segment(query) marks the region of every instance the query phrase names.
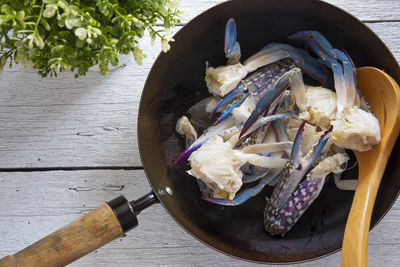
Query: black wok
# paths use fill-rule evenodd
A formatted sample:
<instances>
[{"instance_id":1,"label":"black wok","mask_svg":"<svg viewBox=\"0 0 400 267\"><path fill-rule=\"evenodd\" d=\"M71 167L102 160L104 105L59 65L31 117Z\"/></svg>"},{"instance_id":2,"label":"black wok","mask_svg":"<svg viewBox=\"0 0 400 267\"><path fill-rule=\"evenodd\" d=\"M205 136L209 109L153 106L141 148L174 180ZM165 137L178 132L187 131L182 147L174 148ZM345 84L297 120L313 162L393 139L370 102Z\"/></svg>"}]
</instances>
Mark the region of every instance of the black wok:
<instances>
[{"instance_id":1,"label":"black wok","mask_svg":"<svg viewBox=\"0 0 400 267\"><path fill-rule=\"evenodd\" d=\"M265 199L272 191L267 189L241 206L233 207L222 207L200 200L200 193L195 179L186 174L187 164L174 165L173 161L185 147L183 141L175 132L174 127L177 120L189 107L208 96L204 80L205 62L209 61L211 66L218 66L226 63L223 50L224 26L228 19L232 17L236 19L243 60L271 42L288 42L286 37L295 32L310 29L320 31L338 48L346 50L351 56L357 66L374 66L384 70L400 84L400 69L395 59L383 42L368 28L353 16L327 3L313 0L263 0L233 1L223 2L201 14L186 25L174 36L175 41L167 54L160 54L151 70L146 82L139 108L138 129L139 148L144 168L153 191L137 201L128 202L122 196L100 207L104 212L103 217L93 222L89 214L28 248L14 255L0 260L0 266L13 266L33 253L37 256L29 259L40 261L40 266L55 264L66 264L86 254L135 226L137 222L136 215L143 209L159 200L174 219L192 235L212 247L233 256L259 262L280 263L305 261L327 255L340 249L346 221L352 202L353 192L337 190L331 178L318 198L297 223L283 238L272 237L265 232L262 221ZM371 227L375 226L387 212L398 196L400 189L400 183L397 178L400 174L400 145L398 141L389 160L376 201L372 217ZM78 233L102 240L80 248L58 246L58 251L49 246L49 242L74 240L73 244L77 244L74 235ZM357 167L345 172L345 178L357 177ZM50 257L42 252L45 247L54 256ZM94 231L90 230L93 224L98 225ZM60 249L66 250L70 254L63 253ZM64 238L66 232L70 234L68 238ZM100 228L102 220L106 223ZM113 220L118 222L116 227Z\"/></svg>"}]
</instances>

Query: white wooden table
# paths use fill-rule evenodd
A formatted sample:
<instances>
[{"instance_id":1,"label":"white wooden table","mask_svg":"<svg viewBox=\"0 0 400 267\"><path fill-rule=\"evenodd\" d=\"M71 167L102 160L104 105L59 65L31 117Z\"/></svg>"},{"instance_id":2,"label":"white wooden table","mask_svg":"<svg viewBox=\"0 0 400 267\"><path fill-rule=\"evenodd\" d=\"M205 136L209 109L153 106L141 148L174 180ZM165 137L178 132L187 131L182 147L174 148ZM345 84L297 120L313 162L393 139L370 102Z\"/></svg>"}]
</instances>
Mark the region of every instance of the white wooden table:
<instances>
[{"instance_id":1,"label":"white wooden table","mask_svg":"<svg viewBox=\"0 0 400 267\"><path fill-rule=\"evenodd\" d=\"M65 73L56 79L40 78L34 71L15 66L0 73L0 258L18 251L108 200L122 194L132 200L151 190L141 166L136 137L136 122L140 95L147 75L160 49L159 45L151 46L148 36L140 43L148 56L142 66L137 66L132 59L122 59L126 63L106 76L101 76L94 70L76 81L70 73ZM126 236L111 243L72 264L72 266L157 266L161 265L182 266L240 266L252 264L217 252L196 240L179 227L160 205L156 205L142 212L139 218L141 225ZM362 20L383 39L398 60L400 60L400 0L329 0L334 4L350 12ZM391 210L369 236L369 266L400 266L400 232L398 228L400 221L400 201L397 201ZM180 5L185 12L183 22L187 22L196 15L222 1L218 0L203 0L199 1L181 0ZM296 266L339 266L340 252L324 258Z\"/></svg>"}]
</instances>

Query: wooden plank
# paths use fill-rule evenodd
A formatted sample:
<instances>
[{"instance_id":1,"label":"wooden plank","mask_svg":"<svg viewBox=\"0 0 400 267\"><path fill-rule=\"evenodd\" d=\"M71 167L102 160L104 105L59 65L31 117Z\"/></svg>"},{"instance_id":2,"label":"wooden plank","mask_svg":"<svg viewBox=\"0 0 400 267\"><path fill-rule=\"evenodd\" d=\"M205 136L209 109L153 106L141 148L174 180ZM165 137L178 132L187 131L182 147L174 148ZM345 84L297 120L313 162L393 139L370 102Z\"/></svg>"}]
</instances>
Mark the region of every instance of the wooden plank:
<instances>
[{"instance_id":1,"label":"wooden plank","mask_svg":"<svg viewBox=\"0 0 400 267\"><path fill-rule=\"evenodd\" d=\"M39 167L104 166L141 166L137 147L136 130L136 122L140 95L147 75L156 57L159 45L149 46L150 42L148 38L142 42L149 57L145 59L142 66L137 66L132 59L124 58L125 67L115 69L107 76L101 76L94 71L90 71L87 76L76 80L68 73L64 73L56 79L38 77L34 71L24 70L19 66L15 66L11 69L6 69L0 76L0 122L2 126L0 130L0 168ZM400 24L400 23L374 23L368 24L386 43L400 62L400 38L397 34Z\"/></svg>"},{"instance_id":2,"label":"wooden plank","mask_svg":"<svg viewBox=\"0 0 400 267\"><path fill-rule=\"evenodd\" d=\"M122 194L130 199L134 199L148 192L150 188L145 178L143 171L107 171L61 171L18 173L0 173L0 258L16 252L91 210L108 200ZM70 266L133 266L165 266L229 266L258 266L220 253L208 247L195 239L179 226L160 205L156 205L144 211L139 216L139 227L128 233L126 237L117 240L79 260ZM400 246L400 234L397 229L400 215L400 199L376 228L371 232L369 242L369 266L399 266L400 260L398 253ZM325 258L298 265L301 266L338 266L340 259L340 252Z\"/></svg>"},{"instance_id":3,"label":"wooden plank","mask_svg":"<svg viewBox=\"0 0 400 267\"><path fill-rule=\"evenodd\" d=\"M386 20L400 20L400 2L397 0L365 0L361 1L349 0L326 0L325 2L335 5L345 10L358 18L358 19L366 21ZM182 22L188 22L197 15L207 9L212 8L210 7L225 1L217 0L203 0L194 2L186 0L179 1L180 7L184 12L182 16Z\"/></svg>"},{"instance_id":4,"label":"wooden plank","mask_svg":"<svg viewBox=\"0 0 400 267\"><path fill-rule=\"evenodd\" d=\"M399 63L400 65L400 35L396 33L400 27L400 23L396 22L396 23L391 22L393 23L367 23L367 26L371 28L384 42L389 49L390 49L392 53ZM399 3L400 5L400 0Z\"/></svg>"},{"instance_id":5,"label":"wooden plank","mask_svg":"<svg viewBox=\"0 0 400 267\"><path fill-rule=\"evenodd\" d=\"M148 73L154 61L160 50L160 44L150 45L151 39L147 36L140 42L148 57L144 59L142 66L138 66L130 56L121 56L121 65L106 76L101 76L95 69L88 72L84 78L75 79L71 73L63 73L56 78L41 78L32 70L25 70L20 66L16 65L0 74L0 122L3 127L0 130L0 168L25 167L72 166L122 166L141 166L138 150L136 136L136 123L141 92Z\"/></svg>"},{"instance_id":6,"label":"wooden plank","mask_svg":"<svg viewBox=\"0 0 400 267\"><path fill-rule=\"evenodd\" d=\"M135 166L140 166L136 135L136 122L141 91L148 73L159 51L160 45L151 46L149 38L145 37L140 43L148 56L142 66L137 66L130 57L124 57L121 61L121 67L114 70L107 76L100 76L94 69L85 77L75 80L70 73L63 73L57 79L41 78L33 71L17 66L0 73L0 122L3 126L0 130L0 168L53 167ZM329 2L339 5L353 13L358 12L370 20L378 19L374 14L383 14L385 9L391 12L400 12L396 6L397 0L374 1L370 0L361 2L337 0ZM372 23L368 24L389 46L398 60L400 59L400 41L397 33L400 23ZM180 3L185 12L185 22L203 10L222 1L208 0L196 2L185 0ZM390 13L386 17L390 19L397 17Z\"/></svg>"}]
</instances>

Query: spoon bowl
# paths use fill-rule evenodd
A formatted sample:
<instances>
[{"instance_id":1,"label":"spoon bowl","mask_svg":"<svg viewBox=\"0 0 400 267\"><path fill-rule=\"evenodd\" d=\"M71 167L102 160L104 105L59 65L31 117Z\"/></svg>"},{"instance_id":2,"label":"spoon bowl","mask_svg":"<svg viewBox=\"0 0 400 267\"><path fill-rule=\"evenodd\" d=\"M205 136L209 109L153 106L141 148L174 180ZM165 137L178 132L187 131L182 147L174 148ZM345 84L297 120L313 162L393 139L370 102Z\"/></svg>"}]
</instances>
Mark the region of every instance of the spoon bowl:
<instances>
[{"instance_id":1,"label":"spoon bowl","mask_svg":"<svg viewBox=\"0 0 400 267\"><path fill-rule=\"evenodd\" d=\"M362 95L364 95L372 110L379 122L381 133L381 142L368 151L364 152L355 152L359 167L358 182L352 205L346 226L343 242L341 264L342 267L367 266L367 256L368 234L370 227L371 216L377 192L388 160L400 130L400 89L398 84L389 75L378 69L371 67L362 67L357 70L357 85Z\"/></svg>"}]
</instances>

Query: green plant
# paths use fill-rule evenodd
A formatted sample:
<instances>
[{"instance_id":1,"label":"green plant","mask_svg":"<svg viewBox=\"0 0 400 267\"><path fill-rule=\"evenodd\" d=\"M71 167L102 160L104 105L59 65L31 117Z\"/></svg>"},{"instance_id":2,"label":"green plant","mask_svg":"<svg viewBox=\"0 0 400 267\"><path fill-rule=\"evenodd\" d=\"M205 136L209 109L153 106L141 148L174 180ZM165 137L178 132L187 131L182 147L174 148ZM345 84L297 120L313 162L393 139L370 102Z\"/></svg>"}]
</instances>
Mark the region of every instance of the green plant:
<instances>
[{"instance_id":1,"label":"green plant","mask_svg":"<svg viewBox=\"0 0 400 267\"><path fill-rule=\"evenodd\" d=\"M179 20L180 11L176 9L176 2L172 0L36 0L0 0L0 72L8 61L11 67L13 62L32 66L41 76L54 75L62 71L75 71L75 77L86 74L89 68L98 64L101 74L106 74L109 70L109 65L116 66L118 62L118 54L127 54L132 53L137 63L141 64L144 55L142 50L138 47L138 42L147 30L153 40L160 38L162 49L165 53L169 48L169 42L174 40L168 38L168 29L174 26ZM156 23L162 23L163 27L157 27Z\"/></svg>"}]
</instances>

